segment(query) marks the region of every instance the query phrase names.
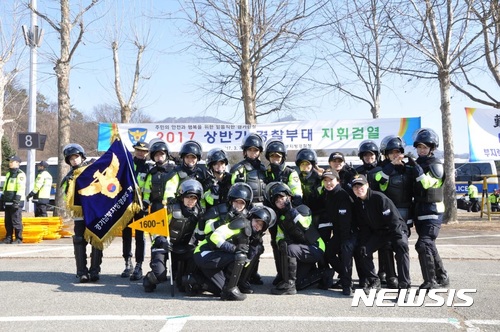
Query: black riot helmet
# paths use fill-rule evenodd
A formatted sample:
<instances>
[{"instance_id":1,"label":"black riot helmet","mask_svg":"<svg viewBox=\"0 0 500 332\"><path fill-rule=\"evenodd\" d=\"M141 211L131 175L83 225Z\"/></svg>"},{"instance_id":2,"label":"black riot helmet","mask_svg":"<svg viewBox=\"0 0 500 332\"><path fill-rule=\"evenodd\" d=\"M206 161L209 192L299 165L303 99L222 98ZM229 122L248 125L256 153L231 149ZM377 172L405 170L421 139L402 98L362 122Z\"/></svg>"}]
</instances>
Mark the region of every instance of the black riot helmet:
<instances>
[{"instance_id":1,"label":"black riot helmet","mask_svg":"<svg viewBox=\"0 0 500 332\"><path fill-rule=\"evenodd\" d=\"M414 141L413 146L416 148L419 144L423 144L431 148L431 152L439 147L439 138L437 134L431 129L427 128L421 128L414 133Z\"/></svg>"},{"instance_id":2,"label":"black riot helmet","mask_svg":"<svg viewBox=\"0 0 500 332\"><path fill-rule=\"evenodd\" d=\"M65 160L66 164L71 165L69 160L70 156L75 155L80 155L83 161L87 158L86 157L85 151L81 145L73 143L66 145L63 149L63 153Z\"/></svg>"},{"instance_id":3,"label":"black riot helmet","mask_svg":"<svg viewBox=\"0 0 500 332\"><path fill-rule=\"evenodd\" d=\"M180 157L183 158L188 154L192 154L196 156L198 161L200 161L202 153L202 149L201 144L194 140L188 140L182 144L180 151Z\"/></svg>"},{"instance_id":4,"label":"black riot helmet","mask_svg":"<svg viewBox=\"0 0 500 332\"><path fill-rule=\"evenodd\" d=\"M187 179L180 184L178 189L177 192L178 196L182 198L188 195L196 195L198 198L199 202L203 193L203 188L200 182L194 179Z\"/></svg>"},{"instance_id":5,"label":"black riot helmet","mask_svg":"<svg viewBox=\"0 0 500 332\"><path fill-rule=\"evenodd\" d=\"M260 219L264 222L264 226L262 230L262 232L266 231L268 228L273 227L276 222L277 218L276 214L274 210L266 206L257 206L252 208L249 212L248 220L256 219Z\"/></svg>"},{"instance_id":6,"label":"black riot helmet","mask_svg":"<svg viewBox=\"0 0 500 332\"><path fill-rule=\"evenodd\" d=\"M379 158L379 149L376 143L372 140L365 140L360 143L358 150L358 155L361 160L363 160L363 156L365 152L371 152L376 155L376 160L380 159Z\"/></svg>"},{"instance_id":7,"label":"black riot helmet","mask_svg":"<svg viewBox=\"0 0 500 332\"><path fill-rule=\"evenodd\" d=\"M150 142L150 146L149 151L150 159L154 161L154 158L156 153L161 151L165 153L166 155L166 160L168 160L170 156L169 154L169 150L168 146L164 141L158 140L155 139Z\"/></svg>"},{"instance_id":8,"label":"black riot helmet","mask_svg":"<svg viewBox=\"0 0 500 332\"><path fill-rule=\"evenodd\" d=\"M310 162L313 166L314 168L317 164L317 156L316 152L312 149L306 148L302 148L297 152L295 164L298 168L300 166L301 162L306 161Z\"/></svg>"},{"instance_id":9,"label":"black riot helmet","mask_svg":"<svg viewBox=\"0 0 500 332\"><path fill-rule=\"evenodd\" d=\"M263 140L261 136L256 133L251 133L246 136L243 139L241 147L245 152L249 147L254 147L258 148L261 153L263 150Z\"/></svg>"},{"instance_id":10,"label":"black riot helmet","mask_svg":"<svg viewBox=\"0 0 500 332\"><path fill-rule=\"evenodd\" d=\"M287 155L287 150L283 142L278 139L274 138L273 138L266 143L265 154L266 159L270 161L270 155L274 153L278 153L282 155L281 163L285 163Z\"/></svg>"},{"instance_id":11,"label":"black riot helmet","mask_svg":"<svg viewBox=\"0 0 500 332\"><path fill-rule=\"evenodd\" d=\"M223 149L217 148L212 148L207 154L206 163L208 168L211 169L212 165L217 162L222 161L227 165L228 164L228 160L226 154L226 153Z\"/></svg>"},{"instance_id":12,"label":"black riot helmet","mask_svg":"<svg viewBox=\"0 0 500 332\"><path fill-rule=\"evenodd\" d=\"M380 152L385 156L387 156L389 152L395 149L397 149L402 153L404 153L404 149L405 145L402 139L398 136L392 135L390 135L385 137L382 141L380 145Z\"/></svg>"},{"instance_id":13,"label":"black riot helmet","mask_svg":"<svg viewBox=\"0 0 500 332\"><path fill-rule=\"evenodd\" d=\"M236 199L242 199L244 200L246 204L246 208L248 208L249 204L252 202L253 198L253 192L251 188L247 183L241 182L237 182L230 187L227 197L228 197L228 201L231 202Z\"/></svg>"},{"instance_id":14,"label":"black riot helmet","mask_svg":"<svg viewBox=\"0 0 500 332\"><path fill-rule=\"evenodd\" d=\"M266 185L266 187L264 193L265 198L273 205L271 206L275 206L276 197L279 196L293 196L293 195L289 187L285 183L278 181L274 182L272 182Z\"/></svg>"}]
</instances>

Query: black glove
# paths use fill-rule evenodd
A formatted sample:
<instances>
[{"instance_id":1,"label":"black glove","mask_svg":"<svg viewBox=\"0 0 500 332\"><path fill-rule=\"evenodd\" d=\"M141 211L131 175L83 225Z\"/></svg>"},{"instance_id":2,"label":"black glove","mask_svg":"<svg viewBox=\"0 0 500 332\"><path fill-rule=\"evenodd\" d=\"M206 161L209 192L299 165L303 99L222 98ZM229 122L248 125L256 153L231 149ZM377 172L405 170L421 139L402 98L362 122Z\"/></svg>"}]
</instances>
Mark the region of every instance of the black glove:
<instances>
[{"instance_id":1,"label":"black glove","mask_svg":"<svg viewBox=\"0 0 500 332\"><path fill-rule=\"evenodd\" d=\"M417 164L414 159L410 156L407 156L408 160L408 164L411 166L413 166L413 167L417 165Z\"/></svg>"},{"instance_id":2,"label":"black glove","mask_svg":"<svg viewBox=\"0 0 500 332\"><path fill-rule=\"evenodd\" d=\"M413 174L415 178L417 178L423 175L424 173L422 167L420 165L416 164L417 165L413 166Z\"/></svg>"},{"instance_id":3,"label":"black glove","mask_svg":"<svg viewBox=\"0 0 500 332\"><path fill-rule=\"evenodd\" d=\"M291 208L286 212L285 217L290 220L295 220L295 219L299 214L299 213L296 208Z\"/></svg>"},{"instance_id":4,"label":"black glove","mask_svg":"<svg viewBox=\"0 0 500 332\"><path fill-rule=\"evenodd\" d=\"M288 213L292 208L292 206L291 202L287 197L287 201L286 199L284 206L282 210L284 213Z\"/></svg>"},{"instance_id":5,"label":"black glove","mask_svg":"<svg viewBox=\"0 0 500 332\"><path fill-rule=\"evenodd\" d=\"M249 246L250 245L242 243L244 244L240 244L236 245L235 253L236 252L248 253L249 249Z\"/></svg>"},{"instance_id":6,"label":"black glove","mask_svg":"<svg viewBox=\"0 0 500 332\"><path fill-rule=\"evenodd\" d=\"M230 242L226 241L225 242L224 241L220 247L221 250L231 253L234 253L236 249L236 246Z\"/></svg>"},{"instance_id":7,"label":"black glove","mask_svg":"<svg viewBox=\"0 0 500 332\"><path fill-rule=\"evenodd\" d=\"M173 251L173 247L171 243L167 240L165 240L165 242L163 244L163 249L167 250L165 251L169 251L172 252Z\"/></svg>"},{"instance_id":8,"label":"black glove","mask_svg":"<svg viewBox=\"0 0 500 332\"><path fill-rule=\"evenodd\" d=\"M360 257L367 257L367 253L366 248L365 246L361 246L360 248L359 246L359 251Z\"/></svg>"},{"instance_id":9,"label":"black glove","mask_svg":"<svg viewBox=\"0 0 500 332\"><path fill-rule=\"evenodd\" d=\"M13 209L18 209L19 207L19 201L13 201L12 206Z\"/></svg>"},{"instance_id":10,"label":"black glove","mask_svg":"<svg viewBox=\"0 0 500 332\"><path fill-rule=\"evenodd\" d=\"M149 211L149 203L145 201L143 201L142 204L143 204L143 208L142 210L146 213L150 212Z\"/></svg>"},{"instance_id":11,"label":"black glove","mask_svg":"<svg viewBox=\"0 0 500 332\"><path fill-rule=\"evenodd\" d=\"M32 190L26 197L27 202L30 198L31 198L35 196L35 194Z\"/></svg>"}]
</instances>

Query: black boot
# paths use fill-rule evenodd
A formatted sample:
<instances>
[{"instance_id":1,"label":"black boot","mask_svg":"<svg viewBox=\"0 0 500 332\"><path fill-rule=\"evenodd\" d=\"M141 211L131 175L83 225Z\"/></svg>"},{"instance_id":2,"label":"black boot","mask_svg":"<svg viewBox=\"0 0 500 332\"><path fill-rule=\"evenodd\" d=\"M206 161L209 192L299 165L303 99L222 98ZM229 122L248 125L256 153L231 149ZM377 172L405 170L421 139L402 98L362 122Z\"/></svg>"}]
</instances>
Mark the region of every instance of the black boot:
<instances>
[{"instance_id":1,"label":"black boot","mask_svg":"<svg viewBox=\"0 0 500 332\"><path fill-rule=\"evenodd\" d=\"M241 292L237 285L245 264L246 256L245 254L239 252L235 254L235 261L228 271L229 272L226 277L226 281L222 289L221 294L221 300L234 301L241 301L246 299L246 295Z\"/></svg>"},{"instance_id":2,"label":"black boot","mask_svg":"<svg viewBox=\"0 0 500 332\"><path fill-rule=\"evenodd\" d=\"M99 280L100 278L99 274L101 270L100 266L102 262L102 258L103 254L102 250L92 247L91 258L91 263L89 271L90 277L90 281L95 282Z\"/></svg>"},{"instance_id":3,"label":"black boot","mask_svg":"<svg viewBox=\"0 0 500 332\"><path fill-rule=\"evenodd\" d=\"M365 294L369 295L372 289L374 289L378 292L381 288L381 283L380 279L376 278L374 279L368 279L368 283L363 288L363 292L364 290Z\"/></svg>"},{"instance_id":4,"label":"black boot","mask_svg":"<svg viewBox=\"0 0 500 332\"><path fill-rule=\"evenodd\" d=\"M435 271L434 260L432 255L426 253L420 252L418 253L419 261L424 281L419 287L419 289L432 289L437 288L438 284L437 286Z\"/></svg>"},{"instance_id":5,"label":"black boot","mask_svg":"<svg viewBox=\"0 0 500 332\"><path fill-rule=\"evenodd\" d=\"M296 258L289 257L287 267L285 264L282 274L285 278L287 276L289 277L279 283L271 289L271 293L275 295L293 295L297 293L296 285L297 263Z\"/></svg>"},{"instance_id":6,"label":"black boot","mask_svg":"<svg viewBox=\"0 0 500 332\"><path fill-rule=\"evenodd\" d=\"M143 262L137 262L133 272L131 276L130 275L130 280L133 281L139 280L143 278L142 263Z\"/></svg>"},{"instance_id":7,"label":"black boot","mask_svg":"<svg viewBox=\"0 0 500 332\"><path fill-rule=\"evenodd\" d=\"M154 291L156 289L156 285L160 283L159 282L157 278L152 271L149 271L143 279L143 285L145 292L149 293Z\"/></svg>"},{"instance_id":8,"label":"black boot","mask_svg":"<svg viewBox=\"0 0 500 332\"><path fill-rule=\"evenodd\" d=\"M449 277L446 270L444 269L444 265L438 253L434 257L434 261L436 276L436 280L439 286L441 287L445 287L449 286L450 282Z\"/></svg>"},{"instance_id":9,"label":"black boot","mask_svg":"<svg viewBox=\"0 0 500 332\"><path fill-rule=\"evenodd\" d=\"M87 266L86 243L82 237L73 236L74 253L76 264L77 273L77 277L80 283L85 283L89 281L89 272Z\"/></svg>"},{"instance_id":10,"label":"black boot","mask_svg":"<svg viewBox=\"0 0 500 332\"><path fill-rule=\"evenodd\" d=\"M127 257L126 259L125 257L125 268L121 274L121 277L124 278L128 278L131 276L132 272L132 261L131 257Z\"/></svg>"}]
</instances>

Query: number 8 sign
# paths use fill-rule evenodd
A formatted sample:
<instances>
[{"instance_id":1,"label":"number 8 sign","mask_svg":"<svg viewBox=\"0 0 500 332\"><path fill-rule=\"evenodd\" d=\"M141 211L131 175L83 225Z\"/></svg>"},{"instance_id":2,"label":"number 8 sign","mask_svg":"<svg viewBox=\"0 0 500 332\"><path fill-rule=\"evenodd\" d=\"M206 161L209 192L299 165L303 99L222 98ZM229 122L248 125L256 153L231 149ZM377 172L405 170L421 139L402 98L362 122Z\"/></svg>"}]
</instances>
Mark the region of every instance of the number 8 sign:
<instances>
[{"instance_id":1,"label":"number 8 sign","mask_svg":"<svg viewBox=\"0 0 500 332\"><path fill-rule=\"evenodd\" d=\"M18 148L21 149L40 149L40 135L37 133L33 133L27 132L29 133L18 133Z\"/></svg>"}]
</instances>

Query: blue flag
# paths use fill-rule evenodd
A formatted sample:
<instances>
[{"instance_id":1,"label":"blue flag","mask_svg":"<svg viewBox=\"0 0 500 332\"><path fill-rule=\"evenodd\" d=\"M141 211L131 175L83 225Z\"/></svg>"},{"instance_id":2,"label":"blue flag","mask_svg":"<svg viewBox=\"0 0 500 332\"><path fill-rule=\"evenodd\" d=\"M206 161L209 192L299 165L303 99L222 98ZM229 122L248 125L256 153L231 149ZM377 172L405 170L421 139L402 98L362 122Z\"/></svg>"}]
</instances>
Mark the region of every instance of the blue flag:
<instances>
[{"instance_id":1,"label":"blue flag","mask_svg":"<svg viewBox=\"0 0 500 332\"><path fill-rule=\"evenodd\" d=\"M130 152L126 149L121 140L116 139L104 155L88 166L83 171L76 179L74 195L75 201L80 203L86 226L85 237L94 247L102 249L110 244L116 235L124 229L139 209L137 189L133 167L133 158Z\"/></svg>"}]
</instances>

